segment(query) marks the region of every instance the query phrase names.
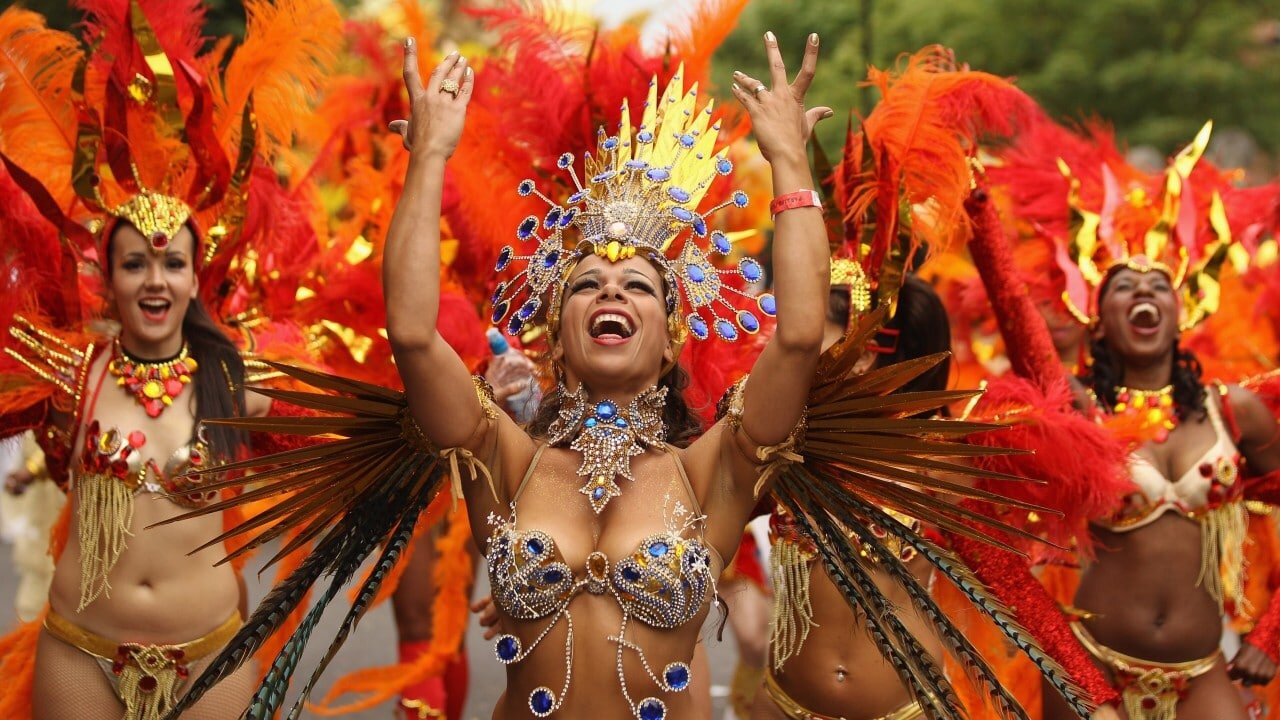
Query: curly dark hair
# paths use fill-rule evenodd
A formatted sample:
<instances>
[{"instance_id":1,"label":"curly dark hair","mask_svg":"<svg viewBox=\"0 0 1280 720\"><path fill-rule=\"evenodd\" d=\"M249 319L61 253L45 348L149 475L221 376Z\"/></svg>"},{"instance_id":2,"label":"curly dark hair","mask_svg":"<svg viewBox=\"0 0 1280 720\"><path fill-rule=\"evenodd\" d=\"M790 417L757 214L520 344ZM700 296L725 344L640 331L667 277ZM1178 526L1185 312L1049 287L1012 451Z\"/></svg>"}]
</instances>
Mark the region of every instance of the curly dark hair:
<instances>
[{"instance_id":1,"label":"curly dark hair","mask_svg":"<svg viewBox=\"0 0 1280 720\"><path fill-rule=\"evenodd\" d=\"M1202 378L1203 368L1193 353L1181 349L1179 342L1176 338L1173 344L1171 382L1176 416L1180 422L1191 418L1202 419L1207 416ZM1080 376L1080 381L1093 392L1098 401L1109 409L1117 404L1117 389L1123 385L1124 360L1112 353L1104 337L1090 341L1091 363ZM1113 278L1119 273L1113 272L1104 281L1098 296L1100 306Z\"/></svg>"},{"instance_id":2,"label":"curly dark hair","mask_svg":"<svg viewBox=\"0 0 1280 720\"><path fill-rule=\"evenodd\" d=\"M1177 340L1174 341L1171 380L1176 415L1179 421L1185 421L1191 418L1200 419L1207 417L1204 388L1202 380L1202 366L1194 354L1181 348ZM1089 344L1092 363L1080 378L1081 382L1091 389L1101 404L1109 408L1116 405L1118 388L1123 385L1123 360L1112 353L1104 339L1095 339Z\"/></svg>"},{"instance_id":3,"label":"curly dark hair","mask_svg":"<svg viewBox=\"0 0 1280 720\"><path fill-rule=\"evenodd\" d=\"M663 417L666 428L666 442L677 447L686 447L704 431L701 421L689 406L682 392L689 386L689 377L686 371L677 364L659 379L658 386L668 388ZM557 386L544 396L526 430L535 438L545 438L551 425L558 416L563 397Z\"/></svg>"}]
</instances>

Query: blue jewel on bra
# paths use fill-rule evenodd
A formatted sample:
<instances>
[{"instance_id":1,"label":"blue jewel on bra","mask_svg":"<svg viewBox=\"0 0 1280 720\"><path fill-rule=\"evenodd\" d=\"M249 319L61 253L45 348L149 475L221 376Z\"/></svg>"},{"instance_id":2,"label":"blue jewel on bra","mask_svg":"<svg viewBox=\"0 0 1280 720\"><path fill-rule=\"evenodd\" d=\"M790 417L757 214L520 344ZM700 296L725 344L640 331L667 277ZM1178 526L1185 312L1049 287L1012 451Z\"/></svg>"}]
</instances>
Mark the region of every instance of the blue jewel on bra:
<instances>
[{"instance_id":1,"label":"blue jewel on bra","mask_svg":"<svg viewBox=\"0 0 1280 720\"><path fill-rule=\"evenodd\" d=\"M690 674L689 667L683 663L679 662L675 662L668 665L664 670L663 676L667 686L672 691L682 691L688 687L690 678Z\"/></svg>"},{"instance_id":2,"label":"blue jewel on bra","mask_svg":"<svg viewBox=\"0 0 1280 720\"><path fill-rule=\"evenodd\" d=\"M545 572L543 576L544 582L548 584L555 584L561 581L563 575L561 571L557 569L553 569Z\"/></svg>"},{"instance_id":3,"label":"blue jewel on bra","mask_svg":"<svg viewBox=\"0 0 1280 720\"><path fill-rule=\"evenodd\" d=\"M526 541L526 548L528 552L534 555L540 555L544 549L543 543L538 538L531 538Z\"/></svg>"},{"instance_id":4,"label":"blue jewel on bra","mask_svg":"<svg viewBox=\"0 0 1280 720\"><path fill-rule=\"evenodd\" d=\"M495 651L499 660L504 663L510 663L519 655L520 649L520 644L517 638L511 635L504 635L498 638L495 647Z\"/></svg>"},{"instance_id":5,"label":"blue jewel on bra","mask_svg":"<svg viewBox=\"0 0 1280 720\"><path fill-rule=\"evenodd\" d=\"M649 546L648 550L650 555L655 558L661 557L667 554L668 550L668 545L663 542L655 542Z\"/></svg>"},{"instance_id":6,"label":"blue jewel on bra","mask_svg":"<svg viewBox=\"0 0 1280 720\"><path fill-rule=\"evenodd\" d=\"M589 428L593 428L597 426L598 422L595 417L588 418L584 423L585 427Z\"/></svg>"},{"instance_id":7,"label":"blue jewel on bra","mask_svg":"<svg viewBox=\"0 0 1280 720\"><path fill-rule=\"evenodd\" d=\"M647 698L639 702L637 715L642 720L664 720L667 707L659 700L655 698Z\"/></svg>"},{"instance_id":8,"label":"blue jewel on bra","mask_svg":"<svg viewBox=\"0 0 1280 720\"><path fill-rule=\"evenodd\" d=\"M554 696L550 689L543 687L539 687L532 692L529 698L529 706L534 715L541 717L546 717L553 711L555 702Z\"/></svg>"},{"instance_id":9,"label":"blue jewel on bra","mask_svg":"<svg viewBox=\"0 0 1280 720\"><path fill-rule=\"evenodd\" d=\"M623 578L630 582L637 582L640 578L640 572L635 568L627 565L622 571Z\"/></svg>"}]
</instances>

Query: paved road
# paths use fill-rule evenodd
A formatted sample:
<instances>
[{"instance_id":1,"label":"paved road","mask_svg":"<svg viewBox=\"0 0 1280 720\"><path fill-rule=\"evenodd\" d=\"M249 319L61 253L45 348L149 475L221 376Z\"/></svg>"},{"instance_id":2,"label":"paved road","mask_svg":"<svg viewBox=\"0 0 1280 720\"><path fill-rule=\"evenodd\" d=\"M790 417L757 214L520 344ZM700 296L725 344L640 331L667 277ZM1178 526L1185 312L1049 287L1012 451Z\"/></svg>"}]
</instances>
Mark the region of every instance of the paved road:
<instances>
[{"instance_id":1,"label":"paved road","mask_svg":"<svg viewBox=\"0 0 1280 720\"><path fill-rule=\"evenodd\" d=\"M315 696L322 697L334 679L355 669L395 661L395 635L389 607L383 606L371 610L328 669L319 685ZM466 716L469 720L487 718L502 689L503 679L500 666L494 658L490 643L484 642L474 622L467 636L469 654L472 659L470 696ZM713 696L717 719L723 714L725 688L731 675L736 657L731 639L717 644L713 631L709 629L703 634L707 639L713 678ZM3 629L7 630L14 617L13 600L16 578L9 545L0 545L0 618L4 618ZM305 678L327 645L320 641L332 637L346 607L331 608L315 634L316 638L300 666L299 675ZM376 709L347 716L353 720L389 720L393 715L390 703ZM250 584L251 603L257 603L269 588L257 579L256 568L251 564L247 579ZM487 592L483 579L476 592ZM317 717L309 712L304 717ZM271 557L271 551L261 557Z\"/></svg>"}]
</instances>

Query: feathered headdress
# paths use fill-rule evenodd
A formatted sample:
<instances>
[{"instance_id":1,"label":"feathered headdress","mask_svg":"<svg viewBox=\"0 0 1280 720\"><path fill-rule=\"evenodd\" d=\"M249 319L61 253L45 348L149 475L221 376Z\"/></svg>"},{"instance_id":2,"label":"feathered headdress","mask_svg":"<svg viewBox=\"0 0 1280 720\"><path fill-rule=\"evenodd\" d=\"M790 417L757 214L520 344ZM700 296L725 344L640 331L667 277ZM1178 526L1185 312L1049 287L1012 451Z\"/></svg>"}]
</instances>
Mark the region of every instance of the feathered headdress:
<instances>
[{"instance_id":1,"label":"feathered headdress","mask_svg":"<svg viewBox=\"0 0 1280 720\"><path fill-rule=\"evenodd\" d=\"M924 248L934 251L966 240L968 229L963 204L972 186L971 158L979 138L988 134L1009 134L1035 110L1029 100L1000 77L957 66L952 52L940 46L930 46L906 58L892 71L872 68L864 85L878 88L882 97L856 134L850 128L839 162L825 174L824 189L830 200L828 222L832 242L831 285L850 286L852 309L860 313L893 300L917 250Z\"/></svg>"},{"instance_id":2,"label":"feathered headdress","mask_svg":"<svg viewBox=\"0 0 1280 720\"><path fill-rule=\"evenodd\" d=\"M733 270L721 270L708 259L712 254L728 255L733 247L725 232L709 230L707 216L727 206L746 207L749 198L741 189L708 208L700 210L715 178L733 171L725 149L715 148L720 126L713 118L711 102L697 108L697 85L685 90L680 69L660 95L656 76L651 83L640 124L632 128L629 104L624 101L616 135L599 130L596 155L585 153L582 160L586 184L579 177L573 152L560 155L556 166L568 173L575 191L560 203L541 193L533 179L522 180L516 191L522 196L536 195L551 207L544 216L528 215L515 230L518 241L535 243L532 253L520 256L511 245L500 250L495 269L501 272L516 263L524 265L510 281L500 283L493 296L492 321L496 324L507 318L507 331L517 333L545 307L554 315L565 276L583 256L593 253L612 262L641 255L659 267L666 281L668 313L685 310L683 328L700 341L714 334L729 342L760 331L761 321L754 311L736 308L722 293L746 294L721 278L733 273L752 283L763 278L763 267L753 258L743 258ZM757 297L757 309L767 317L777 312L771 294Z\"/></svg>"},{"instance_id":3,"label":"feathered headdress","mask_svg":"<svg viewBox=\"0 0 1280 720\"><path fill-rule=\"evenodd\" d=\"M341 19L326 0L249 3L245 44L227 61L228 41L215 44L204 53L203 11L199 2L145 2L141 0L80 0L76 5L86 12L84 48L67 34L45 29L40 16L13 7L0 16L0 29L6 38L6 72L0 75L0 92L7 100L0 109L0 159L14 182L64 238L64 248L81 270L102 267L106 240L121 220L138 228L155 252L162 252L184 224L193 227L198 245L195 260L206 300L228 297L235 284L254 284L258 269L267 274L278 260L264 247L246 247L247 239L281 241L284 234L315 240L299 201L279 186L268 163L282 141L290 141L302 114L299 110L335 56ZM84 320L76 310L65 315L68 325ZM296 247L281 256L297 257Z\"/></svg>"}]
</instances>

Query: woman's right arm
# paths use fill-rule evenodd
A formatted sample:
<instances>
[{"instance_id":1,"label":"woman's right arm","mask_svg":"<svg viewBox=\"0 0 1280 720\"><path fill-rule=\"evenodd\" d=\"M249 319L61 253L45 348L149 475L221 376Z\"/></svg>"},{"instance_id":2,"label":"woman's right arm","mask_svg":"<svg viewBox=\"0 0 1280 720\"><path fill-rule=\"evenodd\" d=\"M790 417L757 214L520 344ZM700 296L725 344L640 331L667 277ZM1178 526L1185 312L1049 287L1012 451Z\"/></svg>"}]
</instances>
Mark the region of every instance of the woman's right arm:
<instances>
[{"instance_id":1,"label":"woman's right arm","mask_svg":"<svg viewBox=\"0 0 1280 720\"><path fill-rule=\"evenodd\" d=\"M485 438L474 437L484 415L465 364L437 331L440 296L440 218L445 165L460 140L475 75L460 55L452 53L437 66L424 85L419 73L416 41L409 37L404 46L404 82L410 98L411 118L391 123L391 129L401 135L411 156L402 193L389 226L384 250L383 276L388 336L413 414L428 439L441 448L481 444ZM446 78L460 86L456 96L440 89Z\"/></svg>"}]
</instances>

